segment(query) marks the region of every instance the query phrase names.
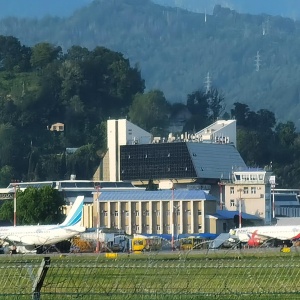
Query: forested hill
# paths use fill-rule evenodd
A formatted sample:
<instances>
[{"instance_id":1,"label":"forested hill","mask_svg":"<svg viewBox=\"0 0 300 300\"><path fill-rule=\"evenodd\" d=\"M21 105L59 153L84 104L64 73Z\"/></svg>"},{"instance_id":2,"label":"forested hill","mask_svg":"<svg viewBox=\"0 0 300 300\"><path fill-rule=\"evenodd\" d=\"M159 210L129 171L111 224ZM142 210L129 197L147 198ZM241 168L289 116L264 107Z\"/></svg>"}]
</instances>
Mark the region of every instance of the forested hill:
<instances>
[{"instance_id":1,"label":"forested hill","mask_svg":"<svg viewBox=\"0 0 300 300\"><path fill-rule=\"evenodd\" d=\"M163 5L183 8L191 11L198 12L204 12L211 13L215 5L221 5L228 8L233 9L241 13L261 14L264 13L276 16L277 15L287 17L294 19L299 19L300 15L300 4L299 0L236 0L173 0L151 0L154 2Z\"/></svg>"},{"instance_id":2,"label":"forested hill","mask_svg":"<svg viewBox=\"0 0 300 300\"><path fill-rule=\"evenodd\" d=\"M129 58L131 63L138 63L148 89L159 88L170 102L185 102L187 94L203 87L208 73L213 86L223 91L228 108L235 102L247 103L252 110L266 108L274 111L278 120L291 120L300 128L300 122L298 117L300 92L299 87L300 69L299 65L300 23L289 19L264 15L257 16L237 13L228 9L216 6L212 15L207 15L205 23L205 14L189 12L185 10L160 6L148 0L96 0L88 6L74 13L71 17L63 19L49 17L38 20L8 18L0 21L0 34L16 36L21 42L30 46L43 41L49 42L67 49L74 45L80 45L92 49L98 45L122 52Z\"/></svg>"}]
</instances>

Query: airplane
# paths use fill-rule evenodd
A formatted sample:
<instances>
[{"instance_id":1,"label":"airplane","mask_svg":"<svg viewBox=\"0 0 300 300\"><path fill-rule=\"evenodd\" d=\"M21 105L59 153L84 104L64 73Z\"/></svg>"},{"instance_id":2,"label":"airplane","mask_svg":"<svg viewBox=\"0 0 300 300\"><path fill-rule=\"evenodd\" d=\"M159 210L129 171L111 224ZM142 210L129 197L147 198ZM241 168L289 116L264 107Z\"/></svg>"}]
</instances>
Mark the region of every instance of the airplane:
<instances>
[{"instance_id":1,"label":"airplane","mask_svg":"<svg viewBox=\"0 0 300 300\"><path fill-rule=\"evenodd\" d=\"M229 233L232 239L237 239L243 243L247 243L251 247L259 246L267 241L277 241L277 244L285 245L290 246L292 245L292 241L300 239L300 225L293 226L289 225L280 226L274 225L272 226L245 227L239 228L231 229Z\"/></svg>"},{"instance_id":2,"label":"airplane","mask_svg":"<svg viewBox=\"0 0 300 300\"><path fill-rule=\"evenodd\" d=\"M0 240L10 243L17 247L21 250L16 252L29 252L38 253L42 246L48 246L53 245L61 241L66 240L78 234L82 233L86 231L85 227L81 226L81 222L83 213L83 204L84 196L78 196L75 201L71 209L64 222L60 224L56 225L37 225L15 226L0 227Z\"/></svg>"}]
</instances>

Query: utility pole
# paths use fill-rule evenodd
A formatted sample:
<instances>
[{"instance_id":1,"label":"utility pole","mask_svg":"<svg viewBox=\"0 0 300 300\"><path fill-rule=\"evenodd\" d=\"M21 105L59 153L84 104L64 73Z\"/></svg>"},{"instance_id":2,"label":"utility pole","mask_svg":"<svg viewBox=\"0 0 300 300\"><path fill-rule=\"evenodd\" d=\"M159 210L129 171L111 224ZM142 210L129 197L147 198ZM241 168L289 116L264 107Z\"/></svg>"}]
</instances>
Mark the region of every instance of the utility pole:
<instances>
[{"instance_id":1,"label":"utility pole","mask_svg":"<svg viewBox=\"0 0 300 300\"><path fill-rule=\"evenodd\" d=\"M100 222L100 213L99 208L100 210L99 205L100 207L99 198L99 193L100 187L99 185L95 187L97 192L96 195L97 196L96 203L97 220L97 224L96 235L97 239L96 244L96 252L99 253L100 251L100 243L99 238Z\"/></svg>"},{"instance_id":2,"label":"utility pole","mask_svg":"<svg viewBox=\"0 0 300 300\"><path fill-rule=\"evenodd\" d=\"M14 191L14 226L18 225L17 224L17 187L19 187L18 183L13 183Z\"/></svg>"},{"instance_id":3,"label":"utility pole","mask_svg":"<svg viewBox=\"0 0 300 300\"><path fill-rule=\"evenodd\" d=\"M220 210L223 210L223 197L222 188L222 184L221 179L219 183L218 182L219 187L220 197Z\"/></svg>"},{"instance_id":4,"label":"utility pole","mask_svg":"<svg viewBox=\"0 0 300 300\"><path fill-rule=\"evenodd\" d=\"M239 190L238 188L239 196L238 202L239 216L239 228L242 228L242 203L241 192L244 190L240 188Z\"/></svg>"}]
</instances>

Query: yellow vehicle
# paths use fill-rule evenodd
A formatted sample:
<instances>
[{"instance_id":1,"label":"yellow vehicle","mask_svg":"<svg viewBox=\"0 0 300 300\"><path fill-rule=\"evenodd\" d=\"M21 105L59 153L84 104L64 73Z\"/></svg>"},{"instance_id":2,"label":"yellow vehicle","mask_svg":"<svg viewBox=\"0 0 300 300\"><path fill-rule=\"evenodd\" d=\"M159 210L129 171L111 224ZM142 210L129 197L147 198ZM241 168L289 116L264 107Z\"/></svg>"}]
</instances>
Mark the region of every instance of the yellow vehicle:
<instances>
[{"instance_id":1,"label":"yellow vehicle","mask_svg":"<svg viewBox=\"0 0 300 300\"><path fill-rule=\"evenodd\" d=\"M157 237L136 237L132 239L132 250L133 252L152 251L156 251L161 249L162 247L162 242L161 238Z\"/></svg>"},{"instance_id":2,"label":"yellow vehicle","mask_svg":"<svg viewBox=\"0 0 300 300\"><path fill-rule=\"evenodd\" d=\"M206 249L207 247L207 243L205 243L206 240L202 238L196 237L190 237L186 238L180 239L180 250L185 250L202 249Z\"/></svg>"}]
</instances>

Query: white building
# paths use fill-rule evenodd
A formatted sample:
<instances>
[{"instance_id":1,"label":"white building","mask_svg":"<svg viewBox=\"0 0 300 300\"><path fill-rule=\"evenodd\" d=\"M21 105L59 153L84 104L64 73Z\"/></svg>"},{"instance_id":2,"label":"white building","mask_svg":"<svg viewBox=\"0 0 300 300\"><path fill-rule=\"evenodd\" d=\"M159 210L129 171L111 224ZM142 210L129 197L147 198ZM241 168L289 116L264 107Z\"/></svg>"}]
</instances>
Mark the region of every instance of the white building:
<instances>
[{"instance_id":1,"label":"white building","mask_svg":"<svg viewBox=\"0 0 300 300\"><path fill-rule=\"evenodd\" d=\"M103 166L101 174L101 179L111 181L120 181L120 146L123 145L146 144L150 144L152 141L152 135L148 132L144 130L125 119L121 119L117 120L107 120L107 147L108 149L103 160Z\"/></svg>"},{"instance_id":2,"label":"white building","mask_svg":"<svg viewBox=\"0 0 300 300\"><path fill-rule=\"evenodd\" d=\"M219 120L214 123L208 126L195 134L202 142L218 143L223 144L233 144L236 148L236 120Z\"/></svg>"}]
</instances>

